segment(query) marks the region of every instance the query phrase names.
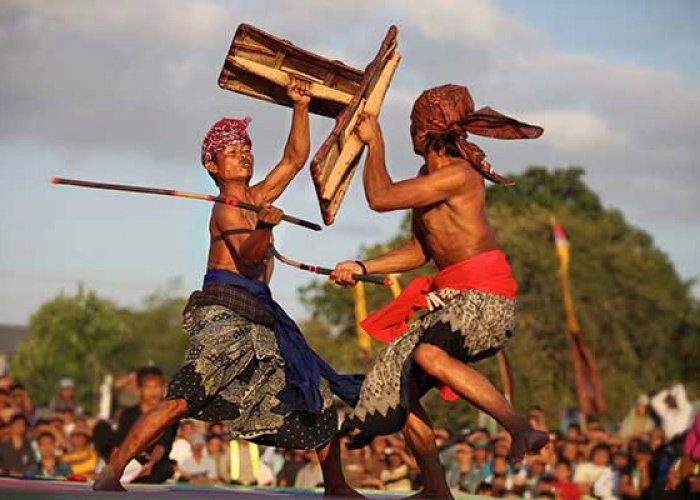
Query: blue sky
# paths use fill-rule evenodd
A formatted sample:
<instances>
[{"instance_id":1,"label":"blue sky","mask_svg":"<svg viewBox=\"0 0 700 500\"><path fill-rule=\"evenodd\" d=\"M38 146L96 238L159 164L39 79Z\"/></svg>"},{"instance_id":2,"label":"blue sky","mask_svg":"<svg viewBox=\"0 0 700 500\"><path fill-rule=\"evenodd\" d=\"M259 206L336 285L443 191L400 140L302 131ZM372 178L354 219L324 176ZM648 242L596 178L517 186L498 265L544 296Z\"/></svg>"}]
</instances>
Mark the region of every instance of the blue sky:
<instances>
[{"instance_id":1,"label":"blue sky","mask_svg":"<svg viewBox=\"0 0 700 500\"><path fill-rule=\"evenodd\" d=\"M419 161L410 151L407 120L412 101L422 89L448 81L469 84L477 103L544 126L547 133L538 141L505 143L477 138L499 172L518 172L530 164L586 166L588 183L601 194L604 204L622 209L631 222L652 234L686 279L700 275L696 249L700 246L699 144L700 81L700 4L690 1L648 2L544 2L437 0L428 12L418 0L382 2L325 2L317 0L266 2L225 2L170 0L107 2L9 0L0 4L0 183L4 188L0 203L0 323L25 323L33 310L60 291L74 292L78 281L123 305L139 305L145 295L180 276L182 284L174 291L184 294L199 285L206 261L208 203L50 186L51 175L211 192L214 187L198 162L200 139L210 124L221 117L250 115L258 179L280 157L290 119L289 110L220 90L215 82L237 24L248 22L312 50L362 68L371 58L389 23L398 24L403 58L382 114L391 173L398 179L411 175ZM280 249L292 257L326 265L354 256L360 245L383 240L394 233L402 214L377 215L367 209L359 183L354 183L335 224L319 235L282 225L275 232ZM288 213L315 220L320 219L308 171L302 172L279 202ZM296 290L313 276L279 265L272 285L278 299L299 319L306 314L296 297ZM333 125L327 118L312 117L312 147L314 151Z\"/></svg>"}]
</instances>

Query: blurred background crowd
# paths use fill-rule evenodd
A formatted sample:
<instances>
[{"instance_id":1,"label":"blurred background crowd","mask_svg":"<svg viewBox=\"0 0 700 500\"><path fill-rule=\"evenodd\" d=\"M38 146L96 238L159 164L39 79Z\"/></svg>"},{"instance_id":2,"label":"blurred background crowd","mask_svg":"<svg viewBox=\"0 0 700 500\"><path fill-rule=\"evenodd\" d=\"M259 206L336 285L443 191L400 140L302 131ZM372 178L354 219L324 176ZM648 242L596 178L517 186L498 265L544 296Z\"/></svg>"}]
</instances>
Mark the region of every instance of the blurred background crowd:
<instances>
[{"instance_id":1,"label":"blurred background crowd","mask_svg":"<svg viewBox=\"0 0 700 500\"><path fill-rule=\"evenodd\" d=\"M700 419L682 384L651 394L637 396L626 418L609 429L594 418L576 422L547 423L541 408L531 407L527 416L534 427L549 431L552 442L537 455L527 457L521 464L508 462L509 435L492 425L462 429L436 429L435 436L447 480L454 493L465 492L504 498L564 499L700 498ZM10 376L0 378L0 473L11 476L61 478L80 481L93 480L139 416L163 399L167 384L161 368L148 366L126 373L107 388L113 410L107 415L90 415L75 401L75 381L64 378L57 383L56 394L47 408L36 408L24 385ZM185 420L167 430L163 437L128 466L123 479L128 482L157 483L172 481L306 488L322 485L321 467L314 452L269 448L229 438L225 423ZM414 457L400 434L377 439L362 450L348 450L342 445L343 463L348 481L355 488L395 491L420 490L422 479ZM341 419L346 409L338 406Z\"/></svg>"}]
</instances>

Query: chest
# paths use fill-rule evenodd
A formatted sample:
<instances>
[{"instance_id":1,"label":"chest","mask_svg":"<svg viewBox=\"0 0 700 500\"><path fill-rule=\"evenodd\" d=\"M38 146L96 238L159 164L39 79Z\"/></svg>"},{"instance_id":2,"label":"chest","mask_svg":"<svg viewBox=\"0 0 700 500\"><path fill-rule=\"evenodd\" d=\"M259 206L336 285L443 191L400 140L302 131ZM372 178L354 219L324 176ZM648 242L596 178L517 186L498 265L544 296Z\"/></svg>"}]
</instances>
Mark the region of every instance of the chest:
<instances>
[{"instance_id":1,"label":"chest","mask_svg":"<svg viewBox=\"0 0 700 500\"><path fill-rule=\"evenodd\" d=\"M417 209L414 212L414 228L424 234L430 234L447 229L449 218L450 209L446 201L434 205Z\"/></svg>"}]
</instances>

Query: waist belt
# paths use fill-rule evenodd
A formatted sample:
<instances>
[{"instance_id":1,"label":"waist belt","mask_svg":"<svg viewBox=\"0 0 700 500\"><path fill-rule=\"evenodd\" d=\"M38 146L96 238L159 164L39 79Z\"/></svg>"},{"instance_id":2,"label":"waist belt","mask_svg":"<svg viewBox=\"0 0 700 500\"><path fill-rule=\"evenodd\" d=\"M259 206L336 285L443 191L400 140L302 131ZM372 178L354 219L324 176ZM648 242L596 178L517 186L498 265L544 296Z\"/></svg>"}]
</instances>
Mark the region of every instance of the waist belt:
<instances>
[{"instance_id":1,"label":"waist belt","mask_svg":"<svg viewBox=\"0 0 700 500\"><path fill-rule=\"evenodd\" d=\"M227 308L245 318L255 323L270 327L274 326L275 320L272 314L268 312L266 308L260 304L254 295L247 291L237 287L216 283L209 283L204 286L202 291L196 291L192 293L185 308L184 315L188 315L194 308L204 306L218 305Z\"/></svg>"}]
</instances>

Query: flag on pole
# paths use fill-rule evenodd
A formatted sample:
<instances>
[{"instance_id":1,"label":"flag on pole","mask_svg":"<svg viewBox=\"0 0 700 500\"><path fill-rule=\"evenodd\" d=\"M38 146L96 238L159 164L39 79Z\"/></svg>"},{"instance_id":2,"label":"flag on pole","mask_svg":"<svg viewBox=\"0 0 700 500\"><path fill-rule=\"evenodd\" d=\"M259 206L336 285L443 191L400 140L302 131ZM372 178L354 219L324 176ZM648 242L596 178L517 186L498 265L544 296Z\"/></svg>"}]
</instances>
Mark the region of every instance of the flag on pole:
<instances>
[{"instance_id":1,"label":"flag on pole","mask_svg":"<svg viewBox=\"0 0 700 500\"><path fill-rule=\"evenodd\" d=\"M563 229L552 215L551 223L555 246L560 265L559 273L568 329L570 334L572 355L575 374L577 395L581 412L586 415L593 415L605 412L605 406L599 372L592 351L586 345L582 337L580 326L575 316L569 281L570 247L569 242Z\"/></svg>"}]
</instances>

